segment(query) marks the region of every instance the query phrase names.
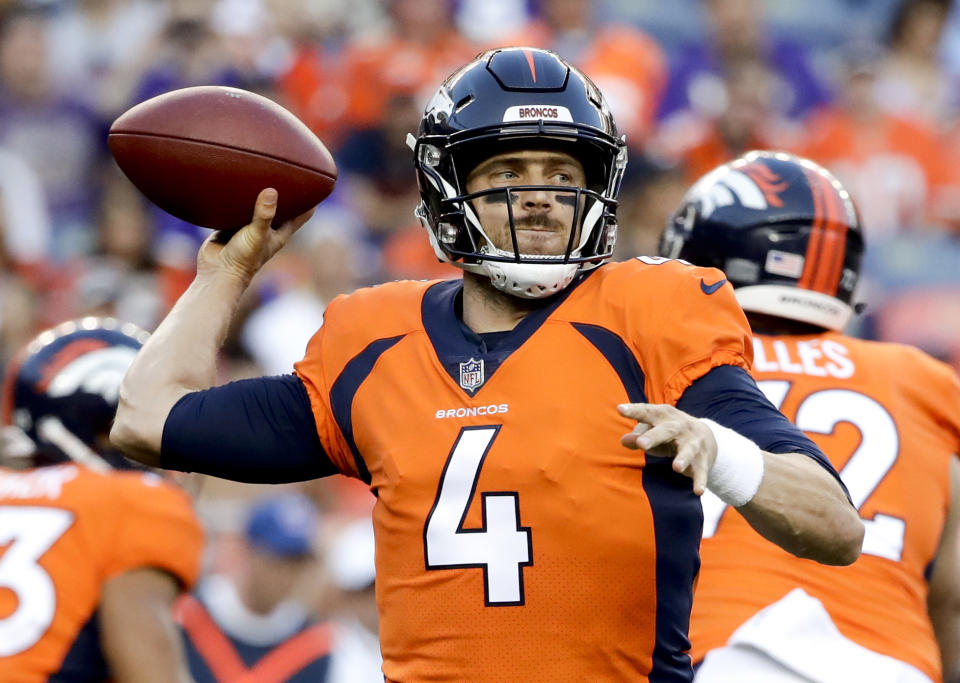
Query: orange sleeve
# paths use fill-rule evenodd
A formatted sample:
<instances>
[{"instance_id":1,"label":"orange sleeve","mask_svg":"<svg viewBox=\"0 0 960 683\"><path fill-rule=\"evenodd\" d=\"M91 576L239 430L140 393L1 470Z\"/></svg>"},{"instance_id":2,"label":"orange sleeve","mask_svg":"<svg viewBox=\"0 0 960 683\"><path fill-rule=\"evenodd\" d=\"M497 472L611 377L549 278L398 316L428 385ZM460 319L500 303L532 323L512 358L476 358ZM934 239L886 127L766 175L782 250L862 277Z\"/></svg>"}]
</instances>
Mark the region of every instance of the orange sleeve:
<instances>
[{"instance_id":1,"label":"orange sleeve","mask_svg":"<svg viewBox=\"0 0 960 683\"><path fill-rule=\"evenodd\" d=\"M338 305L343 297L338 297L328 305L324 317L324 323L310 340L304 358L295 364L295 372L303 382L309 397L320 441L327 456L340 472L347 476L361 478L348 443L336 423L330 397L331 384L327 372L334 369L327 350L333 341L327 339L327 331L331 325L336 326Z\"/></svg>"},{"instance_id":2,"label":"orange sleeve","mask_svg":"<svg viewBox=\"0 0 960 683\"><path fill-rule=\"evenodd\" d=\"M736 300L732 286L718 269L693 267L679 262L667 262L659 265L647 266L650 275L662 273L663 277L640 288L644 295L635 297L636 319L641 322L636 335L642 366L646 374L646 392L649 402L674 404L691 384L714 367L721 365L735 365L749 370L752 362L752 335L745 315Z\"/></svg>"},{"instance_id":3,"label":"orange sleeve","mask_svg":"<svg viewBox=\"0 0 960 683\"><path fill-rule=\"evenodd\" d=\"M107 513L122 516L118 523L109 562L104 569L104 580L133 569L151 567L165 570L174 575L188 590L196 581L200 571L204 542L204 534L187 493L153 474L130 473L122 483L123 508Z\"/></svg>"}]
</instances>

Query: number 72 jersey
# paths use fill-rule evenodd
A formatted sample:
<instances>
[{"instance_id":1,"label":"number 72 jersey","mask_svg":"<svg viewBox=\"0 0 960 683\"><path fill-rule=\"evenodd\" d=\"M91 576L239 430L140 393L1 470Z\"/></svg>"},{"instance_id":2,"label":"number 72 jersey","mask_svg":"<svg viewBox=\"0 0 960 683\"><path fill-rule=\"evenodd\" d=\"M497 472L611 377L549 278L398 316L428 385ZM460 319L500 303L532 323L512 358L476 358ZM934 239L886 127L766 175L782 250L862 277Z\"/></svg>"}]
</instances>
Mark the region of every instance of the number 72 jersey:
<instances>
[{"instance_id":1,"label":"number 72 jersey","mask_svg":"<svg viewBox=\"0 0 960 683\"><path fill-rule=\"evenodd\" d=\"M702 565L690 627L694 661L699 661L710 650L723 646L734 630L760 610L799 586L822 602L841 633L868 649L905 661L940 681L940 655L927 614L927 573L936 554L950 501L949 461L960 451L960 384L951 369L912 347L866 341L828 333L814 336L755 337L753 375L771 402L818 444L839 472L866 527L861 557L851 567L835 568L796 558L761 538L740 516L728 510L713 494L704 496L704 538L701 549Z\"/></svg>"}]
</instances>

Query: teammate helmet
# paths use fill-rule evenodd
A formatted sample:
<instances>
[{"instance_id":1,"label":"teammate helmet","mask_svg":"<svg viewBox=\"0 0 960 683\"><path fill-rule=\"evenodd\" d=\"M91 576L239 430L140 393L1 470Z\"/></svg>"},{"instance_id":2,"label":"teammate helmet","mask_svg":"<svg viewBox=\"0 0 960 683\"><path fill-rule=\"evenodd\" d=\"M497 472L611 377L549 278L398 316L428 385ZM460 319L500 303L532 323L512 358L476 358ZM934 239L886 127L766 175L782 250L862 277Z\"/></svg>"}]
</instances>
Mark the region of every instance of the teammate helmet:
<instances>
[{"instance_id":1,"label":"teammate helmet","mask_svg":"<svg viewBox=\"0 0 960 683\"><path fill-rule=\"evenodd\" d=\"M814 162L783 152L753 151L706 174L694 184L668 222L660 241L659 255L722 269L735 288L736 295L744 311L771 315L838 331L844 330L854 311L853 297L859 274L864 247L860 216L849 194L831 173Z\"/></svg>"},{"instance_id":2,"label":"teammate helmet","mask_svg":"<svg viewBox=\"0 0 960 683\"><path fill-rule=\"evenodd\" d=\"M422 201L415 213L427 230L438 258L468 271L489 276L498 290L530 299L548 296L566 288L578 271L593 268L611 256L616 236L616 200L626 163L626 147L599 89L583 74L550 50L513 47L485 51L445 80L428 104L416 137L409 135ZM512 242L517 245L512 203L513 193L544 188L525 184L466 194L466 177L477 164L490 156L516 149L560 149L580 160L587 174L587 187L565 189L576 208L571 238L563 255L533 255L497 248L483 228L471 203L479 197L502 193L507 205Z\"/></svg>"},{"instance_id":3,"label":"teammate helmet","mask_svg":"<svg viewBox=\"0 0 960 683\"><path fill-rule=\"evenodd\" d=\"M9 364L4 381L0 415L4 431L18 429L32 441L33 452L21 454L33 456L36 465L72 460L101 471L107 467L132 466L118 453L109 448L105 441L117 408L119 387L123 376L149 334L135 325L110 318L87 317L79 320L66 322L43 332L25 346Z\"/></svg>"}]
</instances>

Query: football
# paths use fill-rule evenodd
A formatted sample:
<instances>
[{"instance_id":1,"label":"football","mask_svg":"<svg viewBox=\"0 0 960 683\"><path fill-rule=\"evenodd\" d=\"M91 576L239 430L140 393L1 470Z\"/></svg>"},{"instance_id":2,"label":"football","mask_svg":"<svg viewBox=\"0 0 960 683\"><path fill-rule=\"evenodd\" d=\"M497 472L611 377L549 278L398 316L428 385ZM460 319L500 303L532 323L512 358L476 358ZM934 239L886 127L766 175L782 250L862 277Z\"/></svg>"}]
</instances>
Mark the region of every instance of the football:
<instances>
[{"instance_id":1,"label":"football","mask_svg":"<svg viewBox=\"0 0 960 683\"><path fill-rule=\"evenodd\" d=\"M279 197L274 226L304 213L331 194L337 177L336 165L329 151L310 129L292 113L266 97L234 87L198 86L167 92L132 107L113 122L108 135L108 145L120 168L140 191L160 208L189 223L209 228L234 230L250 223L257 194L267 186L277 189Z\"/></svg>"}]
</instances>

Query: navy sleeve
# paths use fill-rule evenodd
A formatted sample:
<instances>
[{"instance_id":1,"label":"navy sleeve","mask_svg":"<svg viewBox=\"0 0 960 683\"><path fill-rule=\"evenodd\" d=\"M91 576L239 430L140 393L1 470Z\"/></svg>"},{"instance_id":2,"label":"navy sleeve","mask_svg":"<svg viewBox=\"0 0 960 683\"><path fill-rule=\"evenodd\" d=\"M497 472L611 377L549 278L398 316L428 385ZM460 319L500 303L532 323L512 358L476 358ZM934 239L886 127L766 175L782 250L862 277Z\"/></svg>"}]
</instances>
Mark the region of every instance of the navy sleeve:
<instances>
[{"instance_id":1,"label":"navy sleeve","mask_svg":"<svg viewBox=\"0 0 960 683\"><path fill-rule=\"evenodd\" d=\"M193 471L236 481L255 483L283 483L313 479L337 473L337 469L326 455L320 442L306 389L298 377L292 374L239 381L185 395L172 408L164 424L161 448L161 468L188 472Z\"/></svg>"},{"instance_id":2,"label":"navy sleeve","mask_svg":"<svg viewBox=\"0 0 960 683\"><path fill-rule=\"evenodd\" d=\"M710 419L754 441L762 450L772 453L799 453L809 456L830 472L837 480L849 498L846 488L832 464L817 446L770 403L747 371L740 367L729 365L722 365L712 369L688 387L675 407L696 417Z\"/></svg>"}]
</instances>

